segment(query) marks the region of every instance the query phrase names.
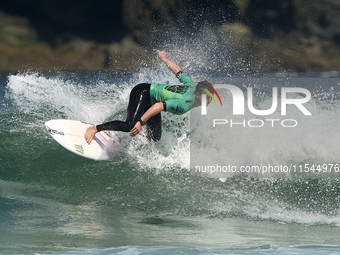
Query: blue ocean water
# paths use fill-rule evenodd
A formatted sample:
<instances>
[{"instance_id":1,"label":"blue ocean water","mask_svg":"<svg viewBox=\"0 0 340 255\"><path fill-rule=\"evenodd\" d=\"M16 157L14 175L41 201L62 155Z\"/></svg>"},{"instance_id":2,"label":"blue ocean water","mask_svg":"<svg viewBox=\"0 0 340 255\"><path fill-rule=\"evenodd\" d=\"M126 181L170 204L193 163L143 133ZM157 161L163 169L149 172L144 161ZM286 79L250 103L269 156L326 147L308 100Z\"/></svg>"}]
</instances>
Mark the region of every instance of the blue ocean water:
<instances>
[{"instance_id":1,"label":"blue ocean water","mask_svg":"<svg viewBox=\"0 0 340 255\"><path fill-rule=\"evenodd\" d=\"M239 178L235 177L224 180L194 176L188 171L190 155L189 115L178 116L163 113L163 137L159 143L149 143L142 134L132 139L123 134L117 135L125 138L117 148L117 154L110 161L92 161L68 152L56 143L45 130L44 124L48 119L64 118L99 123L112 119L124 119L130 90L137 83L157 81L167 83L177 82L175 77L165 69L154 70L146 68L134 73L121 74L43 73L36 72L12 74L1 73L0 81L0 254L340 254L340 213L339 209L340 187L338 178L273 179ZM320 123L314 123L313 130L325 125L332 127L337 123L339 104L336 88L324 88L318 95L324 95L328 91L335 91L330 97L326 96L315 114L319 116L329 116ZM315 141L306 139L299 149L309 153ZM297 152L292 148L281 158L288 161ZM216 83L226 82L224 77L210 77ZM243 158L248 156L240 153L232 156ZM193 73L193 77L198 80L201 74ZM328 115L330 108L335 115Z\"/></svg>"}]
</instances>

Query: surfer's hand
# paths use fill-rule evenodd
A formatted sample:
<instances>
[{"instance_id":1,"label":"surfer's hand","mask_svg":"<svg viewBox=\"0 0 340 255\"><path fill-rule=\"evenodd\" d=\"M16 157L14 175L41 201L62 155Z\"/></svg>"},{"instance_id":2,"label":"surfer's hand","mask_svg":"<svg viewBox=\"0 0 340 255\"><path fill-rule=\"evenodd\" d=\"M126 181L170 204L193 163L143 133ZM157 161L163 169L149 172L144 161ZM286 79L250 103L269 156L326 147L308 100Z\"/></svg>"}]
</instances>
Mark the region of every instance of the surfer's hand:
<instances>
[{"instance_id":1,"label":"surfer's hand","mask_svg":"<svg viewBox=\"0 0 340 255\"><path fill-rule=\"evenodd\" d=\"M140 122L139 121L135 124L134 128L132 128L130 132L130 136L134 137L135 136L139 134L141 130L142 127Z\"/></svg>"},{"instance_id":2,"label":"surfer's hand","mask_svg":"<svg viewBox=\"0 0 340 255\"><path fill-rule=\"evenodd\" d=\"M164 51L157 50L158 54L161 60L162 59L166 59L166 52Z\"/></svg>"},{"instance_id":3,"label":"surfer's hand","mask_svg":"<svg viewBox=\"0 0 340 255\"><path fill-rule=\"evenodd\" d=\"M89 145L92 142L94 135L98 132L96 126L90 126L92 127L88 127L84 135L86 141Z\"/></svg>"},{"instance_id":4,"label":"surfer's hand","mask_svg":"<svg viewBox=\"0 0 340 255\"><path fill-rule=\"evenodd\" d=\"M173 62L167 58L167 55L165 51L161 51L160 50L156 51L158 52L159 57L168 67L175 75L180 71L181 71L181 68L178 66Z\"/></svg>"}]
</instances>

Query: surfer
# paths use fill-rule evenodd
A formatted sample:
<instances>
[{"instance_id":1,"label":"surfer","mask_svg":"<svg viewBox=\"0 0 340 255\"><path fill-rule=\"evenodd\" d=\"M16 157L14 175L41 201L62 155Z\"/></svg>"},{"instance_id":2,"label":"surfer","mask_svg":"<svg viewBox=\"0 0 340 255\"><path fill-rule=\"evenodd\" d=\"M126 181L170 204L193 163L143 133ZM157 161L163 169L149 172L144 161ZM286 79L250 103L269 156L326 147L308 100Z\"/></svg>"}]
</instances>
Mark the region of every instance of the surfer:
<instances>
[{"instance_id":1,"label":"surfer","mask_svg":"<svg viewBox=\"0 0 340 255\"><path fill-rule=\"evenodd\" d=\"M158 51L158 56L176 76L182 84L180 85L170 85L155 83L150 84L146 83L138 84L132 89L127 110L127 116L126 121L122 121L116 120L87 128L85 135L86 142L90 144L95 134L103 130L108 130L130 132L130 136L134 137L139 134L144 124L147 128L147 136L149 140L159 141L161 137L161 111L165 111L180 115L185 113L194 107L201 106L201 100L202 94L207 94L207 105L213 100L206 92L208 89L212 95L212 84L206 81L202 81L196 84L182 71L180 67L167 58L165 51Z\"/></svg>"}]
</instances>

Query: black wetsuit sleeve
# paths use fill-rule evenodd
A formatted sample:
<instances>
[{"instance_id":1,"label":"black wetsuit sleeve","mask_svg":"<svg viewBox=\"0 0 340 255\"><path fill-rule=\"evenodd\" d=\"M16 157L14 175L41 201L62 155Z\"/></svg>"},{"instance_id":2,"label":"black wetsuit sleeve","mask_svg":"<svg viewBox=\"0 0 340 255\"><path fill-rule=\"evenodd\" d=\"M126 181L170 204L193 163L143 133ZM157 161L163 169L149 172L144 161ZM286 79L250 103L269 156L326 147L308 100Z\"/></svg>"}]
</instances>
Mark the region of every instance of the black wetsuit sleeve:
<instances>
[{"instance_id":1,"label":"black wetsuit sleeve","mask_svg":"<svg viewBox=\"0 0 340 255\"><path fill-rule=\"evenodd\" d=\"M111 124L110 126L110 122L102 124L96 126L98 132L99 132L103 130L114 130L112 126Z\"/></svg>"}]
</instances>

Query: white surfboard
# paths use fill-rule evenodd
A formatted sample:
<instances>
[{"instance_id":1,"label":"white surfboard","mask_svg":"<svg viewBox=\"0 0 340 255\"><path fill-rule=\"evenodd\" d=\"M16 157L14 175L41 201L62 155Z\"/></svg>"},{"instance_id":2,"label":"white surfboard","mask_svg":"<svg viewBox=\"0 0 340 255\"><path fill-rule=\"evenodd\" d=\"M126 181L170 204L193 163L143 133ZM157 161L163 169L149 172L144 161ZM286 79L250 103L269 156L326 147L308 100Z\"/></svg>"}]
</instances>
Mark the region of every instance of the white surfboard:
<instances>
[{"instance_id":1,"label":"white surfboard","mask_svg":"<svg viewBox=\"0 0 340 255\"><path fill-rule=\"evenodd\" d=\"M58 119L46 121L45 125L47 130L56 141L65 148L74 153L81 156L91 159L98 160L108 160L113 154L113 143L111 138L113 137L114 133L110 131L102 131L96 134L93 139L90 145L86 143L84 136L85 132L88 127L92 126L92 124L82 122L74 120Z\"/></svg>"}]
</instances>

